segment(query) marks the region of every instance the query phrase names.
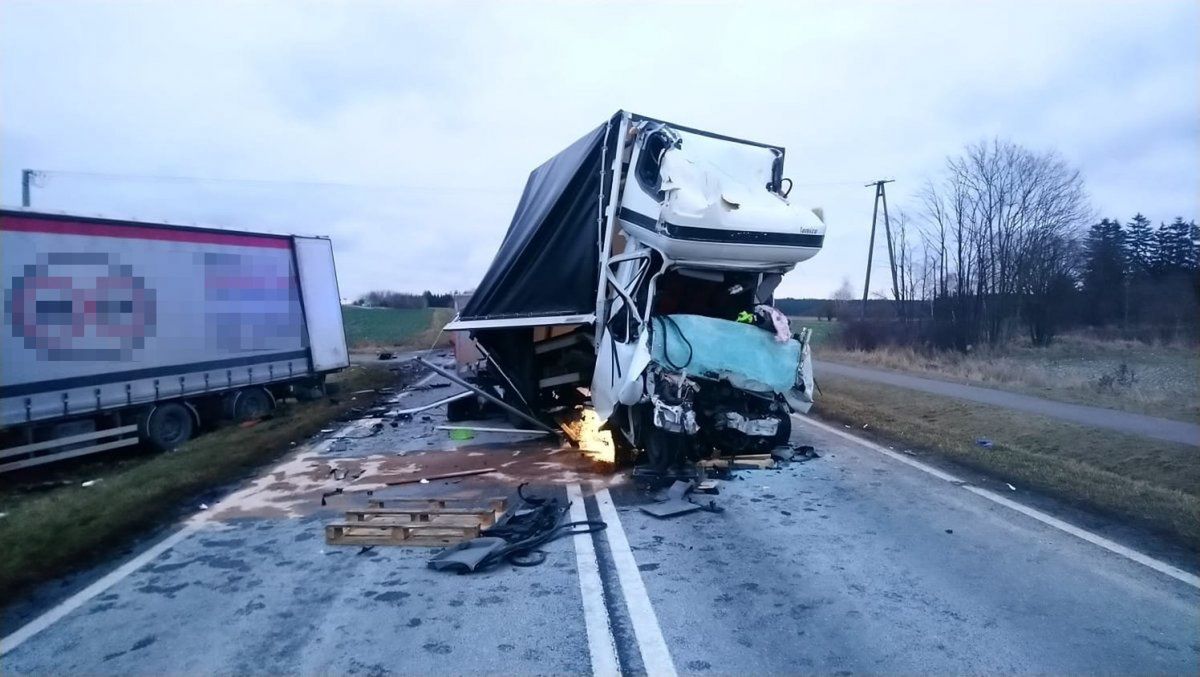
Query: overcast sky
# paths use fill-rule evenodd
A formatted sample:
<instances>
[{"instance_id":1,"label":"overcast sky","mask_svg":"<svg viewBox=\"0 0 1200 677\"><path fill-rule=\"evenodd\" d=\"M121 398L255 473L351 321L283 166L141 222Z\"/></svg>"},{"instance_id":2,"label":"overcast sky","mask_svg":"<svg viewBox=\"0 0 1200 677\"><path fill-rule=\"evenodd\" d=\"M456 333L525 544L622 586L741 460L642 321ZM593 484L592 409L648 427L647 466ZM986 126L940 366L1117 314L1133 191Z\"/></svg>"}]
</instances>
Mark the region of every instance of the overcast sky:
<instances>
[{"instance_id":1,"label":"overcast sky","mask_svg":"<svg viewBox=\"0 0 1200 677\"><path fill-rule=\"evenodd\" d=\"M889 200L896 210L964 144L998 134L1036 149L1054 148L1082 170L1098 213L1126 219L1139 210L1156 221L1200 217L1200 2L936 2L731 4L565 3L480 4L351 2L1 2L0 7L0 202L19 205L21 168L82 173L47 175L33 191L34 207L279 232L332 235L344 297L380 287L414 291L470 288L480 279L505 231L529 171L620 109L786 147L794 201L825 208L828 228L825 250L785 279L781 295L828 295L847 277L861 291L873 193L863 182L890 177ZM229 180L116 179L105 174ZM871 286L884 287L880 268Z\"/></svg>"}]
</instances>

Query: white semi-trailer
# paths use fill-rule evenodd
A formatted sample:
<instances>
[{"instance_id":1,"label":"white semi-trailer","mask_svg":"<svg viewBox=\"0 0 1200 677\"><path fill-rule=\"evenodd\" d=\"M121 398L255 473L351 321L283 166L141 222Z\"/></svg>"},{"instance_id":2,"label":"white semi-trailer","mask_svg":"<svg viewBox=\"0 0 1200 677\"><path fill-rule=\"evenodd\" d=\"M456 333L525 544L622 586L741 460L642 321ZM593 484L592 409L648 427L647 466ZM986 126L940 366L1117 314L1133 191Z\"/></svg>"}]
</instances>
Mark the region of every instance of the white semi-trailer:
<instances>
[{"instance_id":1,"label":"white semi-trailer","mask_svg":"<svg viewBox=\"0 0 1200 677\"><path fill-rule=\"evenodd\" d=\"M688 473L690 463L716 451L729 454L766 452L789 440L791 413L807 411L812 401L813 383L807 331L792 332L787 319L772 307L774 291L785 274L820 251L826 231L822 213L790 199L791 181L783 176L784 148L743 140L622 111L534 170L493 264L448 330L469 332L487 360L477 380L500 390L509 404L543 415L576 403L593 407L625 457L644 456L648 470L663 476Z\"/></svg>"},{"instance_id":2,"label":"white semi-trailer","mask_svg":"<svg viewBox=\"0 0 1200 677\"><path fill-rule=\"evenodd\" d=\"M323 388L325 374L349 366L331 241L327 238L290 236L118 220L5 208L0 211L0 243L4 296L0 372L0 473L143 442L167 450L187 441L205 422L222 417L244 420L266 415L281 396L309 396Z\"/></svg>"}]
</instances>

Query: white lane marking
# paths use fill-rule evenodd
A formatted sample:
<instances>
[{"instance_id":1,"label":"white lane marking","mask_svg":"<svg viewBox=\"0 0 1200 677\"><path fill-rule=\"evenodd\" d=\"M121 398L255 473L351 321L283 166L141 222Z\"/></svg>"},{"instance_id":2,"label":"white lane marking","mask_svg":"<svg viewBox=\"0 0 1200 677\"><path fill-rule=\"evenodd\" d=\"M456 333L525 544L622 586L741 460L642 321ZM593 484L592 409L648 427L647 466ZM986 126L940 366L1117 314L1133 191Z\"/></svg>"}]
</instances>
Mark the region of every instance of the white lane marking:
<instances>
[{"instance_id":1,"label":"white lane marking","mask_svg":"<svg viewBox=\"0 0 1200 677\"><path fill-rule=\"evenodd\" d=\"M609 617L605 603L602 583L591 533L575 535L574 540L579 582L593 675L597 677L608 677L618 675L620 671ZM580 484L571 484L566 487L570 506L570 517L572 522L587 521L587 516Z\"/></svg>"},{"instance_id":2,"label":"white lane marking","mask_svg":"<svg viewBox=\"0 0 1200 677\"><path fill-rule=\"evenodd\" d=\"M827 424L810 418L793 415L796 420L829 432L948 482L958 484L968 491L985 499L1023 514L1046 525L1064 532L1196 588L1200 589L1200 577L1081 528L1077 527L1043 512L1011 500L988 490L970 485L959 478Z\"/></svg>"},{"instance_id":3,"label":"white lane marking","mask_svg":"<svg viewBox=\"0 0 1200 677\"><path fill-rule=\"evenodd\" d=\"M964 489L989 500L1021 513L1038 521L1077 537L1197 588L1200 588L1200 577L1080 528L1047 514L1014 501L983 488L967 485Z\"/></svg>"},{"instance_id":4,"label":"white lane marking","mask_svg":"<svg viewBox=\"0 0 1200 677\"><path fill-rule=\"evenodd\" d=\"M167 537L92 584L55 606L9 635L0 639L0 656L7 654L35 635L49 627L125 578L204 527L210 522L206 515L216 513L220 503L211 507L209 513L190 518L180 530ZM362 420L350 422L329 436L338 437L353 432L353 428L363 424ZM314 451L319 454L329 447L333 440L328 439L318 444ZM430 374L413 385L423 385L433 379L436 374ZM289 461L305 451L302 447L288 457ZM396 396L396 401L408 395L413 391L405 391ZM235 492L221 501L231 500L239 494Z\"/></svg>"},{"instance_id":5,"label":"white lane marking","mask_svg":"<svg viewBox=\"0 0 1200 677\"><path fill-rule=\"evenodd\" d=\"M7 654L38 633L44 630L122 580L135 571L159 556L203 527L206 522L197 520L189 522L182 528L108 574L9 635L0 640L0 655Z\"/></svg>"},{"instance_id":6,"label":"white lane marking","mask_svg":"<svg viewBox=\"0 0 1200 677\"><path fill-rule=\"evenodd\" d=\"M648 675L674 677L676 673L674 664L627 539L611 496L607 488L601 488L596 492L595 497L601 517L608 524L604 532L609 543L621 588L637 641L645 670Z\"/></svg>"}]
</instances>

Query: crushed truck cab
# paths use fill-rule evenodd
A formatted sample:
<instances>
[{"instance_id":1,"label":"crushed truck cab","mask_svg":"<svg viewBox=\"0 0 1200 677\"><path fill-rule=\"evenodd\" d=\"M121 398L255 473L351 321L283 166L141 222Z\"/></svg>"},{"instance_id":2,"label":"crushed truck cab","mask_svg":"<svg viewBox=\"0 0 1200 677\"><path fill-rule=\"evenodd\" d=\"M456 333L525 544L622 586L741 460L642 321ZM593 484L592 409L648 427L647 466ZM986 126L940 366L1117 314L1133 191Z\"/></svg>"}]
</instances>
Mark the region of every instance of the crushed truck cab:
<instances>
[{"instance_id":1,"label":"crushed truck cab","mask_svg":"<svg viewBox=\"0 0 1200 677\"><path fill-rule=\"evenodd\" d=\"M826 229L819 212L790 200L791 181L783 177L784 148L716 134L621 111L533 172L501 248L487 273L448 329L469 332L484 359L470 368L480 385L544 418L578 407L593 407L626 459L641 458L649 470L667 475L711 454L762 453L788 441L791 412L806 412L812 401L812 372L807 330L793 331L786 318L772 307L774 292L785 274L820 251Z\"/></svg>"}]
</instances>

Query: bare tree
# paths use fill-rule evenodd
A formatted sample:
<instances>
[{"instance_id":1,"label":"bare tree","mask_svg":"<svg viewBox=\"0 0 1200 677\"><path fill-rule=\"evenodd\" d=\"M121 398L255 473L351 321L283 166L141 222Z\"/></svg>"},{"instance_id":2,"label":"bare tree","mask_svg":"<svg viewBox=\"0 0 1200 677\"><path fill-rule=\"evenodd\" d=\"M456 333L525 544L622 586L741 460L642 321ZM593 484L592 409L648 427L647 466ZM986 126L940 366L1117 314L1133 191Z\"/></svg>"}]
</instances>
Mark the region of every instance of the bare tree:
<instances>
[{"instance_id":1,"label":"bare tree","mask_svg":"<svg viewBox=\"0 0 1200 677\"><path fill-rule=\"evenodd\" d=\"M961 155L948 158L945 175L937 182L929 182L919 195L922 207L922 237L931 266L934 322L944 322L951 328L942 341L962 349L982 339L996 345L1010 336L1020 317L1041 327L1031 333L1036 343L1048 342L1053 335L1054 305L1048 297L1062 292L1072 273L1073 245L1091 213L1081 175L1054 152L1038 153L1008 141L998 139L967 146Z\"/></svg>"}]
</instances>

